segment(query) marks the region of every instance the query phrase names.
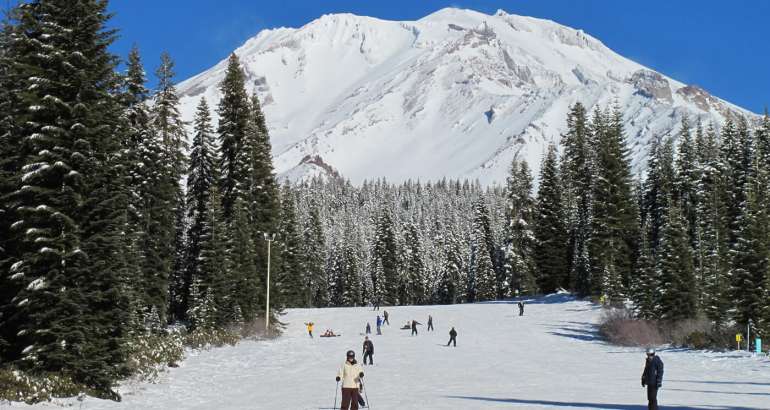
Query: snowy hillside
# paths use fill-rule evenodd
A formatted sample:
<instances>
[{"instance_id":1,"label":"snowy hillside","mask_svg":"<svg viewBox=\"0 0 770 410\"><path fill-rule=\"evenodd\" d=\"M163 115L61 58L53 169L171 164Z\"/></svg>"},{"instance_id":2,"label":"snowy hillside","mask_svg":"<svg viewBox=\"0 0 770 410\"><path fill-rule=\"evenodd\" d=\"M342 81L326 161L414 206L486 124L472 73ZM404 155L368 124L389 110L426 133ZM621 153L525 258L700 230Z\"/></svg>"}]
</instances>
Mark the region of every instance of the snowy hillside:
<instances>
[{"instance_id":1,"label":"snowy hillside","mask_svg":"<svg viewBox=\"0 0 770 410\"><path fill-rule=\"evenodd\" d=\"M374 336L374 367L365 366L367 394L373 409L534 409L557 408L602 409L646 409L645 391L639 384L645 356L641 349L612 347L597 340L593 325L601 313L595 305L555 294L547 298L528 301L523 318L516 315L515 304L503 302L465 305L381 308L389 311L391 326L385 326L381 336ZM374 326L376 312L368 308L333 308L325 309L292 309L281 319L289 324L284 336L272 342L244 342L239 345L192 354L159 383L124 386L122 404L86 398L81 409L203 410L306 409L333 408L335 385L334 377L347 349L355 350L360 361L363 329L368 320ZM739 352L712 353L666 349L659 353L665 364L665 376L659 398L662 409L770 409L770 360ZM409 331L397 329L406 321L414 318L425 325L428 313L433 315L436 332L428 333L419 325L419 335L411 338ZM343 335L336 338L308 338L304 328L304 321L316 322L316 336L328 327ZM445 347L450 326L458 328L458 347Z\"/></svg>"},{"instance_id":2,"label":"snowy hillside","mask_svg":"<svg viewBox=\"0 0 770 410\"><path fill-rule=\"evenodd\" d=\"M326 15L298 29L284 28L263 31L236 50L247 73L247 87L260 95L271 131L276 170L290 179L336 171L355 182L384 176L396 182L407 179L478 178L484 183L503 181L512 157L519 155L537 169L547 142L557 142L564 128L567 108L578 100L588 107L605 106L617 101L624 114L635 166L641 165L650 137L675 133L683 115L719 124L735 113L752 114L714 97L699 87L683 84L618 55L586 33L550 21L498 12L493 15L451 8L441 10L416 21L388 21L348 14ZM179 85L185 119L192 119L195 105L203 94L215 106L220 97L217 85L224 76L225 61Z\"/></svg>"}]
</instances>

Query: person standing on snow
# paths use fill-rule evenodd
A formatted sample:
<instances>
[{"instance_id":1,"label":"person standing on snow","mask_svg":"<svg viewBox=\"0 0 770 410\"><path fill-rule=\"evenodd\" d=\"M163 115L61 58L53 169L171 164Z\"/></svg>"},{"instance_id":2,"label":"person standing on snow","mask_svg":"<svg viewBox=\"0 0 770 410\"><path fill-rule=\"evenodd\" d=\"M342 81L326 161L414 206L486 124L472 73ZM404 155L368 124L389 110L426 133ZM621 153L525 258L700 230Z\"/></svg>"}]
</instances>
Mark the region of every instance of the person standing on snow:
<instances>
[{"instance_id":1,"label":"person standing on snow","mask_svg":"<svg viewBox=\"0 0 770 410\"><path fill-rule=\"evenodd\" d=\"M371 328L370 323L367 322L365 330L365 334L367 335L371 334Z\"/></svg>"},{"instance_id":2,"label":"person standing on snow","mask_svg":"<svg viewBox=\"0 0 770 410\"><path fill-rule=\"evenodd\" d=\"M451 343L454 343L454 347L456 347L456 339L457 333L454 327L452 327L449 333L450 337L450 339L446 346L448 347Z\"/></svg>"},{"instance_id":3,"label":"person standing on snow","mask_svg":"<svg viewBox=\"0 0 770 410\"><path fill-rule=\"evenodd\" d=\"M519 312L519 316L523 316L524 312L524 303L521 301L518 302Z\"/></svg>"},{"instance_id":4,"label":"person standing on snow","mask_svg":"<svg viewBox=\"0 0 770 410\"><path fill-rule=\"evenodd\" d=\"M381 330L382 320L380 316L379 315L377 316L376 325L377 335L381 335Z\"/></svg>"},{"instance_id":5,"label":"person standing on snow","mask_svg":"<svg viewBox=\"0 0 770 410\"><path fill-rule=\"evenodd\" d=\"M359 400L359 383L364 376L363 369L361 365L356 362L354 350L348 350L346 356L346 360L342 365L337 373L336 380L338 382L342 380L342 399L341 410L358 410Z\"/></svg>"},{"instance_id":6,"label":"person standing on snow","mask_svg":"<svg viewBox=\"0 0 770 410\"><path fill-rule=\"evenodd\" d=\"M429 315L427 323L427 331L432 331L434 330L433 325L433 320L431 315Z\"/></svg>"},{"instance_id":7,"label":"person standing on snow","mask_svg":"<svg viewBox=\"0 0 770 410\"><path fill-rule=\"evenodd\" d=\"M662 382L664 367L662 360L655 354L655 350L652 348L648 348L645 365L641 379L641 383L643 387L647 387L648 405L648 410L658 410L657 399L657 392L662 386Z\"/></svg>"},{"instance_id":8,"label":"person standing on snow","mask_svg":"<svg viewBox=\"0 0 770 410\"><path fill-rule=\"evenodd\" d=\"M372 341L367 337L366 336L365 339L363 343L363 364L366 365L367 363L367 356L369 359L369 364L373 366L373 357L374 349Z\"/></svg>"},{"instance_id":9,"label":"person standing on snow","mask_svg":"<svg viewBox=\"0 0 770 410\"><path fill-rule=\"evenodd\" d=\"M420 325L422 324L416 321L417 320L412 320L411 325L411 335L413 336L418 334L417 330L417 326L418 324Z\"/></svg>"},{"instance_id":10,"label":"person standing on snow","mask_svg":"<svg viewBox=\"0 0 770 410\"><path fill-rule=\"evenodd\" d=\"M384 318L383 323L386 324L390 325L389 320L389 315L386 309L384 312L383 310L383 316Z\"/></svg>"},{"instance_id":11,"label":"person standing on snow","mask_svg":"<svg viewBox=\"0 0 770 410\"><path fill-rule=\"evenodd\" d=\"M314 323L312 322L307 322L306 325L307 330L310 337L313 338L313 334L312 334Z\"/></svg>"}]
</instances>

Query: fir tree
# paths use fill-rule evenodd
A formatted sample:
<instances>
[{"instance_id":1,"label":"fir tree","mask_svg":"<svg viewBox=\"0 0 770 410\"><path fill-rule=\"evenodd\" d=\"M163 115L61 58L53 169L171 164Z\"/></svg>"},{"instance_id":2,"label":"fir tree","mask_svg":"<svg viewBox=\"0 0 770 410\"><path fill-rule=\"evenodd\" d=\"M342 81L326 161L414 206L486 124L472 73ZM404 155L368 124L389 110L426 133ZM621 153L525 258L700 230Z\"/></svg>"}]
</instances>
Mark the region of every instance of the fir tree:
<instances>
[{"instance_id":1,"label":"fir tree","mask_svg":"<svg viewBox=\"0 0 770 410\"><path fill-rule=\"evenodd\" d=\"M557 151L556 146L550 144L540 169L540 180L534 224L535 245L533 251L533 255L538 271L538 284L543 293L552 293L560 288L568 288L567 277L568 269L567 256L565 249L567 243L566 228L564 221L565 216L562 199L562 188L560 183L557 165Z\"/></svg>"},{"instance_id":2,"label":"fir tree","mask_svg":"<svg viewBox=\"0 0 770 410\"><path fill-rule=\"evenodd\" d=\"M507 182L506 193L508 208L506 215L505 236L505 269L502 275L498 275L496 282L496 295L498 299L506 297L509 292L516 294L531 294L537 292L537 284L535 278L535 264L532 257L533 219L534 205L531 195L532 179L526 162L514 161Z\"/></svg>"},{"instance_id":3,"label":"fir tree","mask_svg":"<svg viewBox=\"0 0 770 410\"><path fill-rule=\"evenodd\" d=\"M407 223L403 229L404 239L403 247L401 249L403 253L400 259L401 272L400 273L400 292L399 300L402 305L417 305L425 303L424 268L423 258L417 226L412 223Z\"/></svg>"},{"instance_id":4,"label":"fir tree","mask_svg":"<svg viewBox=\"0 0 770 410\"><path fill-rule=\"evenodd\" d=\"M645 224L640 231L640 237L639 241L640 247L639 257L635 267L635 272L632 282L632 295L635 303L637 315L644 319L656 319L660 309L659 277L647 237L648 228Z\"/></svg>"},{"instance_id":5,"label":"fir tree","mask_svg":"<svg viewBox=\"0 0 770 410\"><path fill-rule=\"evenodd\" d=\"M487 208L484 204L483 199L479 199L474 208L474 215L471 242L471 256L469 265L468 282L468 302L491 300L496 299L496 277L489 250L486 238L489 224L489 217Z\"/></svg>"},{"instance_id":6,"label":"fir tree","mask_svg":"<svg viewBox=\"0 0 770 410\"><path fill-rule=\"evenodd\" d=\"M232 321L238 319L250 322L255 319L261 301L256 297L260 292L261 279L255 264L255 245L253 241L253 235L248 206L243 198L238 198L233 206L232 219L229 224L229 240L226 245L229 262L228 264L229 288L227 292L230 303L225 308L227 317ZM275 281L271 281L271 291L276 288Z\"/></svg>"},{"instance_id":7,"label":"fir tree","mask_svg":"<svg viewBox=\"0 0 770 410\"><path fill-rule=\"evenodd\" d=\"M298 229L294 198L290 188L287 184L282 191L282 212L279 247L281 254L280 265L276 265L276 286L280 291L280 298L276 299L276 306L291 307L307 307L308 281L306 274L305 255L301 253L302 240Z\"/></svg>"},{"instance_id":8,"label":"fir tree","mask_svg":"<svg viewBox=\"0 0 770 410\"><path fill-rule=\"evenodd\" d=\"M697 312L697 302L695 274L692 253L687 232L686 222L680 208L675 204L669 207L669 212L662 232L661 243L658 258L658 268L660 272L661 314L662 318L670 320L676 320L694 318Z\"/></svg>"},{"instance_id":9,"label":"fir tree","mask_svg":"<svg viewBox=\"0 0 770 410\"><path fill-rule=\"evenodd\" d=\"M372 269L372 283L373 287L372 298L382 304L394 305L398 303L398 290L399 284L398 275L397 246L393 223L389 211L382 211L379 216L376 225L375 236L373 240L372 257L372 261L378 269Z\"/></svg>"},{"instance_id":10,"label":"fir tree","mask_svg":"<svg viewBox=\"0 0 770 410\"><path fill-rule=\"evenodd\" d=\"M307 306L324 307L329 303L327 276L324 270L325 249L326 247L323 227L319 213L318 207L313 199L308 211L308 217L303 230L302 253L306 259L307 276L309 280Z\"/></svg>"},{"instance_id":11,"label":"fir tree","mask_svg":"<svg viewBox=\"0 0 770 410\"><path fill-rule=\"evenodd\" d=\"M197 286L197 298L191 295L188 305L188 310L198 311L203 308L209 316L203 316L204 319L210 320L212 325L222 326L227 324L227 309L234 297L231 286L231 265L227 251L227 246L230 240L221 205L221 198L216 185L212 183L209 187L204 213L197 215L200 219L200 233L196 234L198 247L198 254L197 261L190 280L192 285ZM195 327L195 318L191 318ZM202 308L201 303L207 304Z\"/></svg>"}]
</instances>

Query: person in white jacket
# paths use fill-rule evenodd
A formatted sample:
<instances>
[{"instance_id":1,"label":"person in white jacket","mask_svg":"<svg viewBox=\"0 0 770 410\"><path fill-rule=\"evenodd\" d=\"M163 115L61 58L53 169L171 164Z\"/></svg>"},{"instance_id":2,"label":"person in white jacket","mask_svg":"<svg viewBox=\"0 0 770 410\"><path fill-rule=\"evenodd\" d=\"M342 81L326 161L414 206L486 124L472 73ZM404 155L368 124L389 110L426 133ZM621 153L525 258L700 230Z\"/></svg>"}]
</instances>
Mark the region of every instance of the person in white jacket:
<instances>
[{"instance_id":1,"label":"person in white jacket","mask_svg":"<svg viewBox=\"0 0 770 410\"><path fill-rule=\"evenodd\" d=\"M355 352L351 350L347 351L346 360L342 365L339 370L336 377L336 381L342 381L342 399L341 410L358 410L359 398L359 383L364 376L363 369L361 365L355 360Z\"/></svg>"}]
</instances>

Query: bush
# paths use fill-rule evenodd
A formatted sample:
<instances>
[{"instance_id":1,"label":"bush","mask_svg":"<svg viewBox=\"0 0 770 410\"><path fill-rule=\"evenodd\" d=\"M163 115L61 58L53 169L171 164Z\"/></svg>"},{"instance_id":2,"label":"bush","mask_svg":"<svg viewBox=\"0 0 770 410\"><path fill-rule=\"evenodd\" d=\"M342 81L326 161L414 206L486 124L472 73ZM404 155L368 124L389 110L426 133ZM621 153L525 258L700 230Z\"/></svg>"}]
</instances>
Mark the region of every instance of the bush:
<instances>
[{"instance_id":1,"label":"bush","mask_svg":"<svg viewBox=\"0 0 770 410\"><path fill-rule=\"evenodd\" d=\"M75 383L69 378L58 374L52 373L37 375L32 375L10 368L0 369L0 402L5 401L10 401L23 402L31 405L39 402L50 401L55 397L64 397L75 396L85 392L97 396L96 392L93 392L86 388Z\"/></svg>"},{"instance_id":2,"label":"bush","mask_svg":"<svg viewBox=\"0 0 770 410\"><path fill-rule=\"evenodd\" d=\"M184 336L182 331L178 330L173 330L156 333L148 332L140 335L132 339L128 344L128 353L129 361L128 366L132 375L140 380L154 381L165 367L176 367L178 362L184 358Z\"/></svg>"},{"instance_id":3,"label":"bush","mask_svg":"<svg viewBox=\"0 0 770 410\"><path fill-rule=\"evenodd\" d=\"M241 337L239 333L236 329L196 329L185 336L184 345L194 349L207 349L211 347L220 347L226 345L234 346L240 341Z\"/></svg>"},{"instance_id":4,"label":"bush","mask_svg":"<svg viewBox=\"0 0 770 410\"><path fill-rule=\"evenodd\" d=\"M613 309L605 310L600 321L599 332L608 342L623 346L645 346L658 345L664 342L656 324L651 321L636 319L631 311L626 309Z\"/></svg>"}]
</instances>

